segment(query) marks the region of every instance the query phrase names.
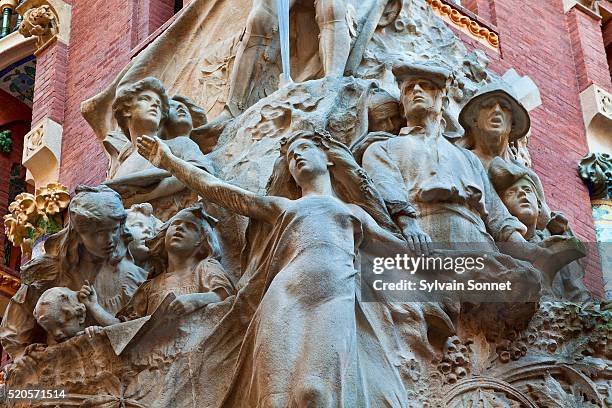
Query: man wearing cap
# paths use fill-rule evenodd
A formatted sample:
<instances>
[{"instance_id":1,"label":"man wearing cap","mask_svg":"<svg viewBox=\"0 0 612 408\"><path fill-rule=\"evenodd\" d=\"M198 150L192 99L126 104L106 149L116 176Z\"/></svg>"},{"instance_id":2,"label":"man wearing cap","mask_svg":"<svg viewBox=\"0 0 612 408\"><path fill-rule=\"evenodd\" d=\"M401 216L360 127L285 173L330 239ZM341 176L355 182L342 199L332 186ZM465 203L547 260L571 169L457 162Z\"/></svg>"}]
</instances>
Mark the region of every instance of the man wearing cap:
<instances>
[{"instance_id":1,"label":"man wearing cap","mask_svg":"<svg viewBox=\"0 0 612 408\"><path fill-rule=\"evenodd\" d=\"M512 157L509 150L510 143L522 138L528 133L530 126L530 118L527 111L517 98L513 96L513 92L510 87L503 82L499 81L488 84L481 88L477 94L468 101L459 114L459 123L466 130L466 134L461 143L464 147L473 151L480 159L487 170L491 161L498 156L508 162L512 162Z\"/></svg>"},{"instance_id":2,"label":"man wearing cap","mask_svg":"<svg viewBox=\"0 0 612 408\"><path fill-rule=\"evenodd\" d=\"M443 111L448 103L446 92L451 79L451 72L439 66L403 63L392 68L400 89L401 110L407 125L400 130L399 136L372 143L364 152L362 163L386 201L388 209L408 240L418 251L429 252L431 240L438 242L467 242L492 244L496 241L524 241L522 234L526 229L515 217L511 216L492 187L483 165L475 154L450 142L444 135Z\"/></svg>"}]
</instances>

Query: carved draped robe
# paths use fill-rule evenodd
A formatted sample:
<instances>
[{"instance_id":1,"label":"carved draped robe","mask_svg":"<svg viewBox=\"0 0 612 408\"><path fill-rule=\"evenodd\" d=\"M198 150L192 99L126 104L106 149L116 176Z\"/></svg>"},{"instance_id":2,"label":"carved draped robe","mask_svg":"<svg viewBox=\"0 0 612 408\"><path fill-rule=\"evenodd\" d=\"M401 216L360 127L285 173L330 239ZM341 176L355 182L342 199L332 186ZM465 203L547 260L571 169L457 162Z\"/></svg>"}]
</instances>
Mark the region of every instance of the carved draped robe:
<instances>
[{"instance_id":1,"label":"carved draped robe","mask_svg":"<svg viewBox=\"0 0 612 408\"><path fill-rule=\"evenodd\" d=\"M392 215L398 215L406 208L415 207L420 226L428 234L434 242L459 242L492 243L496 241L506 241L513 231L524 231L525 227L515 217L511 216L494 189L480 161L473 153L450 142L443 135L427 136L420 127L410 128L401 129L399 136L372 143L365 151L362 164L385 200Z\"/></svg>"}]
</instances>

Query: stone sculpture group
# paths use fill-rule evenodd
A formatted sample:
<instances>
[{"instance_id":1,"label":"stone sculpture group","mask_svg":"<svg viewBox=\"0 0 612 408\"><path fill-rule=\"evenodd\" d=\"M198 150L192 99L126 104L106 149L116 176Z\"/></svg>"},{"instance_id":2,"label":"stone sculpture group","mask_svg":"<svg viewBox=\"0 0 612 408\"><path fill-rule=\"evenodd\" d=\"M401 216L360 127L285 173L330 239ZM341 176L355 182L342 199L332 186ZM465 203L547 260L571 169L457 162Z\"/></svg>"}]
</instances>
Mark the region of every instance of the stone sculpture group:
<instances>
[{"instance_id":1,"label":"stone sculpture group","mask_svg":"<svg viewBox=\"0 0 612 408\"><path fill-rule=\"evenodd\" d=\"M420 1L375 1L358 35L350 36L349 1L316 1L316 21L321 32L322 78L282 84L276 92L253 101L256 66L274 44L275 21L266 2L255 2L229 81L227 108L210 123L198 102L179 94L170 98L164 84L152 76L118 81L110 108L116 125L100 138L109 158L108 178L100 187L77 186L65 228L45 241L45 253L22 267L22 286L10 302L0 328L0 341L13 360L6 370L6 389L62 389L66 395L55 406L106 407L470 407L602 407L612 403L612 340L610 307L592 299L582 281L581 251L580 246L563 215L548 208L541 181L516 150L530 130L530 116L509 85L497 78L484 79L472 93L458 78L466 73L440 60L425 61L406 54L387 60L385 81L361 75L353 60L373 61L370 45L395 21ZM413 301L366 295L367 258L382 247L390 254L455 257L488 253L482 279L512 282L518 289L491 302L452 296ZM49 406L50 401L9 399L9 406ZM195 1L185 13L184 21L205 2ZM164 46L162 37L152 48Z\"/></svg>"}]
</instances>

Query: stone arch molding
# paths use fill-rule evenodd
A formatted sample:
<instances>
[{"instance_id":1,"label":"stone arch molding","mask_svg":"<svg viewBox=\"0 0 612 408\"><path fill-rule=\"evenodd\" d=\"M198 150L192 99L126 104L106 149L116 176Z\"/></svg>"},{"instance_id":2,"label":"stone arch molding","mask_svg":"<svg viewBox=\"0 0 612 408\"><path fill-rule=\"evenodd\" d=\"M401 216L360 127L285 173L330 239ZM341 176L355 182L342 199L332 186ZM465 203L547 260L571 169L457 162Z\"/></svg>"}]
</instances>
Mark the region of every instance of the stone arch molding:
<instances>
[{"instance_id":1,"label":"stone arch molding","mask_svg":"<svg viewBox=\"0 0 612 408\"><path fill-rule=\"evenodd\" d=\"M23 21L18 31L25 37L37 37L37 49L35 54L39 53L45 49L56 41L60 41L65 44L69 44L70 34L71 6L61 0L26 0L15 9L23 17Z\"/></svg>"}]
</instances>

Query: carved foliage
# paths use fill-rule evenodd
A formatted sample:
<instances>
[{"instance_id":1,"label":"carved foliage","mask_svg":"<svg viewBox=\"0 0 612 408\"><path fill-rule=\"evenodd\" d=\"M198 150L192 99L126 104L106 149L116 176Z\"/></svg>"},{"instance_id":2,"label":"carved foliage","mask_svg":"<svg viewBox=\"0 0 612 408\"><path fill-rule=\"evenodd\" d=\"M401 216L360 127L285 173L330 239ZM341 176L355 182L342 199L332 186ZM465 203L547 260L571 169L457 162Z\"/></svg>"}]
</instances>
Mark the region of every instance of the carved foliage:
<instances>
[{"instance_id":1,"label":"carved foliage","mask_svg":"<svg viewBox=\"0 0 612 408\"><path fill-rule=\"evenodd\" d=\"M37 37L37 45L39 50L52 41L59 34L58 18L54 11L50 5L44 5L28 9L23 15L23 21L19 27L19 31L25 38L33 36Z\"/></svg>"},{"instance_id":2,"label":"carved foliage","mask_svg":"<svg viewBox=\"0 0 612 408\"><path fill-rule=\"evenodd\" d=\"M447 339L444 349L444 356L437 369L445 376L447 383L452 384L456 383L457 381L467 377L470 372L470 358L472 351L470 347L471 341L462 342L456 335Z\"/></svg>"},{"instance_id":3,"label":"carved foliage","mask_svg":"<svg viewBox=\"0 0 612 408\"><path fill-rule=\"evenodd\" d=\"M581 160L578 169L580 176L587 185L592 199L606 199L610 198L610 193L612 185L612 159L610 155L605 153L589 153Z\"/></svg>"}]
</instances>

